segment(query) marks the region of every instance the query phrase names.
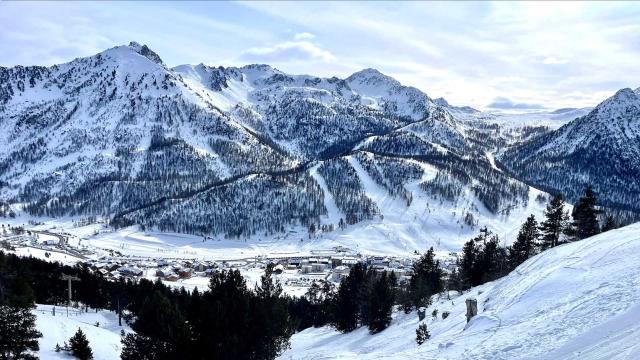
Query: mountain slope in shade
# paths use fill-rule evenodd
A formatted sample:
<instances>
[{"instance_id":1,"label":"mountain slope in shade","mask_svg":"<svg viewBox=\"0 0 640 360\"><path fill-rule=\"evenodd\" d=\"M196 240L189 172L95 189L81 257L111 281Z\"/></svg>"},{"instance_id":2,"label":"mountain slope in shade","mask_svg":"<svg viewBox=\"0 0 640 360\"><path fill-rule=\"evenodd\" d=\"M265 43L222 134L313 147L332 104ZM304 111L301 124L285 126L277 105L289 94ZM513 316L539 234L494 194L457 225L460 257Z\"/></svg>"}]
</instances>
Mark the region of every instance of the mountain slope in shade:
<instances>
[{"instance_id":1,"label":"mountain slope in shade","mask_svg":"<svg viewBox=\"0 0 640 360\"><path fill-rule=\"evenodd\" d=\"M504 278L482 285L451 299L443 296L427 308L426 325L432 337L419 347L415 342L415 331L420 323L416 311L409 314L396 313L388 329L371 336L366 328L360 328L350 333L342 334L328 327L307 329L292 336L291 347L280 359L485 359L552 359L556 360L637 359L640 355L637 339L640 335L640 307L637 300L640 295L640 269L636 263L640 250L640 224L634 224L580 241L553 248L528 260ZM478 314L466 324L466 298L476 298L478 303ZM439 310L436 318L429 315L435 310ZM449 312L447 319L442 319L441 313Z\"/></svg>"},{"instance_id":2,"label":"mountain slope in shade","mask_svg":"<svg viewBox=\"0 0 640 360\"><path fill-rule=\"evenodd\" d=\"M640 145L640 96L631 89L622 89L610 98L604 101L588 114L571 122L555 131L525 144L515 146L505 152L498 158L505 167L526 181L546 189L563 192L569 199L575 200L587 185L592 185L604 205L627 210L640 211Z\"/></svg>"}]
</instances>

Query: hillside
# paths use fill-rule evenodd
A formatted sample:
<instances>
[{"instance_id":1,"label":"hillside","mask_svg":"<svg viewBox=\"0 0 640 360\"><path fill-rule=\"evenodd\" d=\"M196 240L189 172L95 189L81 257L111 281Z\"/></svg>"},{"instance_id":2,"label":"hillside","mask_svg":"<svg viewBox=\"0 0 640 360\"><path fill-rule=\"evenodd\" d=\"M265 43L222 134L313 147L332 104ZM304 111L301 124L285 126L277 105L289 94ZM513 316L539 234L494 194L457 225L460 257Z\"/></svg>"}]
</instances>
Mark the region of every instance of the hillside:
<instances>
[{"instance_id":1,"label":"hillside","mask_svg":"<svg viewBox=\"0 0 640 360\"><path fill-rule=\"evenodd\" d=\"M415 342L415 330L419 323L415 312L408 315L397 313L389 328L375 335L370 335L365 327L351 333L341 334L330 328L311 328L294 335L291 348L280 359L521 359L637 359L640 355L637 339L640 334L640 308L637 303L640 293L640 270L635 262L640 254L640 223L632 225L551 249L528 260L506 277L478 287L450 300L441 298L428 308L426 321L432 338L419 347ZM477 298L479 313L467 325L465 317L465 302L466 298ZM446 310L451 313L444 321L440 315ZM435 308L439 311L435 320L430 315Z\"/></svg>"},{"instance_id":2,"label":"hillside","mask_svg":"<svg viewBox=\"0 0 640 360\"><path fill-rule=\"evenodd\" d=\"M105 311L96 312L92 310L86 313L72 308L67 318L65 307L55 307L55 317L52 311L54 307L47 305L39 305L34 311L37 317L36 326L43 336L39 341L40 350L37 355L43 360L62 359L70 359L70 355L63 352L55 352L56 343L61 346L71 338L79 328L84 332L90 344L95 360L112 360L119 359L121 350L120 335L121 330L127 332L131 331L128 326L119 327L116 313Z\"/></svg>"},{"instance_id":3,"label":"hillside","mask_svg":"<svg viewBox=\"0 0 640 360\"><path fill-rule=\"evenodd\" d=\"M587 185L592 185L601 200L602 205L636 212L640 212L640 185L637 181L640 177L640 98L632 89L622 89L613 96L600 104L588 114L573 121L550 133L523 144L513 146L500 155L499 159L506 168L529 183L550 191L559 191L572 201L578 198Z\"/></svg>"}]
</instances>

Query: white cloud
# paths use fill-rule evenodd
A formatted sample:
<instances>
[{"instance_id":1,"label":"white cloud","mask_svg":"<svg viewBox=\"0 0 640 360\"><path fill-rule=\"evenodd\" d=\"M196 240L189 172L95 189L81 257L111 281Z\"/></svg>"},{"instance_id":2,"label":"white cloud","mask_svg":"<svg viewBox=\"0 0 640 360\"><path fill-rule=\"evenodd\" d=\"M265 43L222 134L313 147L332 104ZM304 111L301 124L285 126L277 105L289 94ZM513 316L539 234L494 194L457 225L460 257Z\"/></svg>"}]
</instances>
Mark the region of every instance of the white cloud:
<instances>
[{"instance_id":1,"label":"white cloud","mask_svg":"<svg viewBox=\"0 0 640 360\"><path fill-rule=\"evenodd\" d=\"M566 59L559 58L551 56L550 56L543 59L543 63L549 65L558 65L567 64L569 61Z\"/></svg>"},{"instance_id":2,"label":"white cloud","mask_svg":"<svg viewBox=\"0 0 640 360\"><path fill-rule=\"evenodd\" d=\"M307 60L329 62L335 60L335 56L331 52L324 50L318 46L308 41L288 41L269 47L257 47L248 49L241 54L240 59L244 61L263 62L288 62L300 60Z\"/></svg>"},{"instance_id":3,"label":"white cloud","mask_svg":"<svg viewBox=\"0 0 640 360\"><path fill-rule=\"evenodd\" d=\"M503 97L498 97L485 107L493 109L514 110L527 110L542 109L544 108L541 104L523 103L515 102L510 99Z\"/></svg>"},{"instance_id":4,"label":"white cloud","mask_svg":"<svg viewBox=\"0 0 640 360\"><path fill-rule=\"evenodd\" d=\"M50 65L93 54L106 48L134 40L148 45L170 65L204 62L215 65L243 65L249 62L267 62L289 73L303 73L321 76L346 76L359 69L373 67L425 92L434 97L445 96L451 103L481 108L498 97L507 97L516 103L541 104L549 108L591 106L622 87L638 87L638 83L628 75L636 73L640 49L636 34L639 30L640 3L473 2L464 3L380 2L287 2L275 4L264 2L234 3L187 2L183 3L80 3L68 6L0 1L0 50L0 65L33 64ZM65 19L63 27L58 20L62 15Z\"/></svg>"},{"instance_id":5,"label":"white cloud","mask_svg":"<svg viewBox=\"0 0 640 360\"><path fill-rule=\"evenodd\" d=\"M315 35L311 33L307 32L301 32L303 33L298 33L294 35L294 39L297 40L311 40L315 38Z\"/></svg>"}]
</instances>

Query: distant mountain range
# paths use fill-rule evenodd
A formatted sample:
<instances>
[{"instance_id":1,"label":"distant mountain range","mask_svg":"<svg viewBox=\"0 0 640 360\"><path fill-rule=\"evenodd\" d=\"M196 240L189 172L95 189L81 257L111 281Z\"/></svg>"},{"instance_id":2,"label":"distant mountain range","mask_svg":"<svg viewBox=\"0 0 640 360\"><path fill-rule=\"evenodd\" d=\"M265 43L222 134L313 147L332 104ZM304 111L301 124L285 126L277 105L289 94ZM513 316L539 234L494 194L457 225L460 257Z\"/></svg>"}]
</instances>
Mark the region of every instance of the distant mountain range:
<instances>
[{"instance_id":1,"label":"distant mountain range","mask_svg":"<svg viewBox=\"0 0 640 360\"><path fill-rule=\"evenodd\" d=\"M444 98L434 99L416 88L408 87L374 69L364 69L344 79L287 74L265 64L239 67L213 67L201 64L168 68L157 53L143 45L133 43L52 67L22 66L0 69L0 200L4 206L35 215L106 215L119 227L134 224L162 230L243 238L267 237L292 232L302 238L311 227L314 236L335 237L339 228L345 233L374 229L380 242L391 242L407 251L451 237L456 241L441 246L453 249L479 225L488 225L509 235L530 212L540 212L543 205L531 200L540 193L525 183L549 190L561 190L574 199L583 186L592 181L606 205L638 212L638 187L630 181L638 178L638 129L637 94L625 89L586 115L556 130L533 123L506 126L498 117L467 107L452 107ZM562 109L554 114L567 120L583 111ZM495 165L494 152L506 171Z\"/></svg>"}]
</instances>

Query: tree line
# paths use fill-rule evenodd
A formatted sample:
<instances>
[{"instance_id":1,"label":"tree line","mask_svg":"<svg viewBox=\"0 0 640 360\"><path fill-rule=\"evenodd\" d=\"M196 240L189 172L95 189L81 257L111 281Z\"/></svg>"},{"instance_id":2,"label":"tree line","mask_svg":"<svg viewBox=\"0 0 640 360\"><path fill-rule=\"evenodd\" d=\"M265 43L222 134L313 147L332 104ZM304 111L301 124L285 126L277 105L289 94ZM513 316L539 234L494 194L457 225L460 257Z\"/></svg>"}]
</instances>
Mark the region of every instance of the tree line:
<instances>
[{"instance_id":1,"label":"tree line","mask_svg":"<svg viewBox=\"0 0 640 360\"><path fill-rule=\"evenodd\" d=\"M373 266L361 262L351 267L349 274L342 278L337 288L328 282L315 282L303 297L290 299L289 310L297 325L297 330L328 325L343 333L350 332L365 325L372 334L380 332L389 326L394 307L399 306L407 313L419 308L429 306L432 296L442 292L445 288L446 282L445 274L432 247L412 265L412 274L407 281L399 281L393 271L380 271Z\"/></svg>"},{"instance_id":2,"label":"tree line","mask_svg":"<svg viewBox=\"0 0 640 360\"><path fill-rule=\"evenodd\" d=\"M530 215L521 227L516 239L510 247L501 247L498 236L485 228L480 230L480 234L467 242L458 261L458 271L451 275L450 281L455 289L464 290L499 278L507 274L529 258L543 251L568 242L578 241L597 234L620 227L618 223L612 215L604 216L597 205L598 201L592 187L587 187L583 195L575 204L570 214L565 208L564 197L560 194L554 195L544 211L544 219L539 224L534 215Z\"/></svg>"},{"instance_id":3,"label":"tree line","mask_svg":"<svg viewBox=\"0 0 640 360\"><path fill-rule=\"evenodd\" d=\"M273 359L288 347L290 337L295 330L296 320L289 315L288 306L290 299L283 295L281 285L272 277L273 265L267 267L260 283L251 289L238 270L226 270L213 273L206 291L170 288L159 281L153 282L142 278L136 282L129 280L109 281L81 266L71 267L32 258L24 258L0 252L0 358L15 359L35 359L40 335L35 326L34 304L64 304L66 283L60 280L61 273L78 276L81 280L74 284L73 300L87 311L91 308L116 311L136 332L122 335L123 348L121 356L122 360L135 359Z\"/></svg>"}]
</instances>

